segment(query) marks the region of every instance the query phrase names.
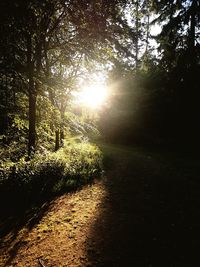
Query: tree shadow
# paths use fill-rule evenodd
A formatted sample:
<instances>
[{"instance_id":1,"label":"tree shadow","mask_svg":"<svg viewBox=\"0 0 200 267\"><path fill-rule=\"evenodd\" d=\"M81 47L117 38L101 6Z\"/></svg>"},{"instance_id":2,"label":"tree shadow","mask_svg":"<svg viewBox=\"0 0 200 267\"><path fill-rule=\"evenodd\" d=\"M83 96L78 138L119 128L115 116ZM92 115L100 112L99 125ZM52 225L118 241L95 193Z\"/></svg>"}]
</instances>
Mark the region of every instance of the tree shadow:
<instances>
[{"instance_id":1,"label":"tree shadow","mask_svg":"<svg viewBox=\"0 0 200 267\"><path fill-rule=\"evenodd\" d=\"M200 171L199 159L196 163L181 159L180 161L149 153L143 151L117 150L112 149L111 155L115 160L115 170L107 172L107 177L104 182L107 191L107 195L100 207L100 214L92 226L88 242L87 251L90 264L97 267L104 266L114 267L127 266L160 266L164 267L175 266L197 266L199 261L198 253L200 242L200 183L198 175Z\"/></svg>"},{"instance_id":2,"label":"tree shadow","mask_svg":"<svg viewBox=\"0 0 200 267\"><path fill-rule=\"evenodd\" d=\"M31 230L33 228L34 228L51 209L55 203L56 199L65 194L78 191L86 184L86 180L85 183L75 183L64 188L58 192L45 194L43 195L39 194L36 196L32 196L32 198L23 200L23 195L17 198L9 195L4 203L5 204L0 206L0 254L5 252L7 254L5 263L3 266L8 267L17 254L19 249L27 243L26 238ZM87 184L92 183L92 180L87 182Z\"/></svg>"},{"instance_id":3,"label":"tree shadow","mask_svg":"<svg viewBox=\"0 0 200 267\"><path fill-rule=\"evenodd\" d=\"M50 208L55 198L50 198L48 199L41 199L31 205L27 205L26 203L20 205L17 201L13 202L13 207L7 206L5 205L3 210L1 210L0 217L0 251L8 253L7 260L3 266L8 266L15 257L20 247L26 244L25 240L28 235L29 231L36 225L37 225Z\"/></svg>"}]
</instances>

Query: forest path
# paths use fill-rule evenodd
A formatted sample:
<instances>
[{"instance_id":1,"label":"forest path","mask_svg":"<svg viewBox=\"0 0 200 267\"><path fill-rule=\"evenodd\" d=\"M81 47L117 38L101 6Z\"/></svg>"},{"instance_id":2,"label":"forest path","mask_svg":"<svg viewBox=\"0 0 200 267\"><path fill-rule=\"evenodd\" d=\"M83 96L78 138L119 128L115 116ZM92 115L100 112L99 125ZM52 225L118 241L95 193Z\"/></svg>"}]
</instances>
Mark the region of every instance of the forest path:
<instances>
[{"instance_id":1,"label":"forest path","mask_svg":"<svg viewBox=\"0 0 200 267\"><path fill-rule=\"evenodd\" d=\"M53 201L44 212L40 221L30 228L30 224L17 231L11 232L1 240L0 257L0 266L36 267L40 266L53 267L61 266L72 267L90 267L120 267L132 266L141 267L160 266L164 267L193 266L199 266L198 259L200 219L200 184L198 180L200 166L199 161L192 160L170 155L163 157L161 153L146 152L142 149L120 146L105 145L101 147L107 156L107 164L109 168L104 178L93 183L74 193L64 195Z\"/></svg>"}]
</instances>

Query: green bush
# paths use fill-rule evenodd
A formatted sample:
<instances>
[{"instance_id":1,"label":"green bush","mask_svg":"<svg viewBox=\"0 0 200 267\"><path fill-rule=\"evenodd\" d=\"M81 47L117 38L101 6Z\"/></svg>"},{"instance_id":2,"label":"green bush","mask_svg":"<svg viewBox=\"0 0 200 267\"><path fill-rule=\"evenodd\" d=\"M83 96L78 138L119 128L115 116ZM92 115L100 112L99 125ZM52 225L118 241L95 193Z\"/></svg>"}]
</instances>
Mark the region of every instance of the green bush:
<instances>
[{"instance_id":1,"label":"green bush","mask_svg":"<svg viewBox=\"0 0 200 267\"><path fill-rule=\"evenodd\" d=\"M36 155L33 159L27 162L24 159L17 163L1 163L0 168L0 197L1 203L11 204L14 203L25 202L28 204L33 202L81 185L89 181L100 173L102 168L102 156L100 150L94 145L84 142L79 143L73 142L67 144L57 152L48 154L45 156Z\"/></svg>"}]
</instances>

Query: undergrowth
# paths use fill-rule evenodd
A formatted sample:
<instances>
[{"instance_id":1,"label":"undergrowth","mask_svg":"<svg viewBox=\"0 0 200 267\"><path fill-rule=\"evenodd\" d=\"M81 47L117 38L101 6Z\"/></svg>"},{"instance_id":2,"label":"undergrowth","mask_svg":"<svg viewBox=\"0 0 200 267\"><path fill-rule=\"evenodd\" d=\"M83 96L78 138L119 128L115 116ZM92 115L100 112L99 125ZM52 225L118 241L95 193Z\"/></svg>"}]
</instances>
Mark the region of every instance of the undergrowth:
<instances>
[{"instance_id":1,"label":"undergrowth","mask_svg":"<svg viewBox=\"0 0 200 267\"><path fill-rule=\"evenodd\" d=\"M30 204L55 195L78 187L92 180L95 176L99 175L102 169L102 155L98 147L87 142L72 142L64 144L66 145L57 152L37 155L29 161L26 161L24 157L18 163L10 162L0 162L0 201L5 205L1 205L4 210L16 206L26 206Z\"/></svg>"}]
</instances>

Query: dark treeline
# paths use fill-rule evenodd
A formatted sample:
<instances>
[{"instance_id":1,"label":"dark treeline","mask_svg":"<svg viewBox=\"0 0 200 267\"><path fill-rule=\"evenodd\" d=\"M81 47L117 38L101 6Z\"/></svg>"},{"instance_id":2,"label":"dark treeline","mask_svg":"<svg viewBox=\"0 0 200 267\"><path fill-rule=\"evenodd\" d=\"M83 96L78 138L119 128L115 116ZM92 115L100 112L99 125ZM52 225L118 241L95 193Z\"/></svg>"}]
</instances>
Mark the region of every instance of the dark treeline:
<instances>
[{"instance_id":1,"label":"dark treeline","mask_svg":"<svg viewBox=\"0 0 200 267\"><path fill-rule=\"evenodd\" d=\"M200 17L200 1L182 1L135 1L135 7L132 27L137 35L134 48L135 56L135 64L133 70L123 68L120 64L113 69L111 76L115 82L114 86L117 93L113 110L110 110L110 116L113 120L106 116L104 118L101 126L110 135L110 139L114 138L117 140L124 139L124 142L136 142L147 143L157 145L165 143L191 145L196 146L199 141L198 119L199 115L199 94L200 54L199 35L200 25L199 21ZM155 24L159 24L161 31L158 35L149 31L150 26ZM151 43L152 38L156 40L158 45L157 49L153 51ZM121 78L123 72L123 80Z\"/></svg>"}]
</instances>

